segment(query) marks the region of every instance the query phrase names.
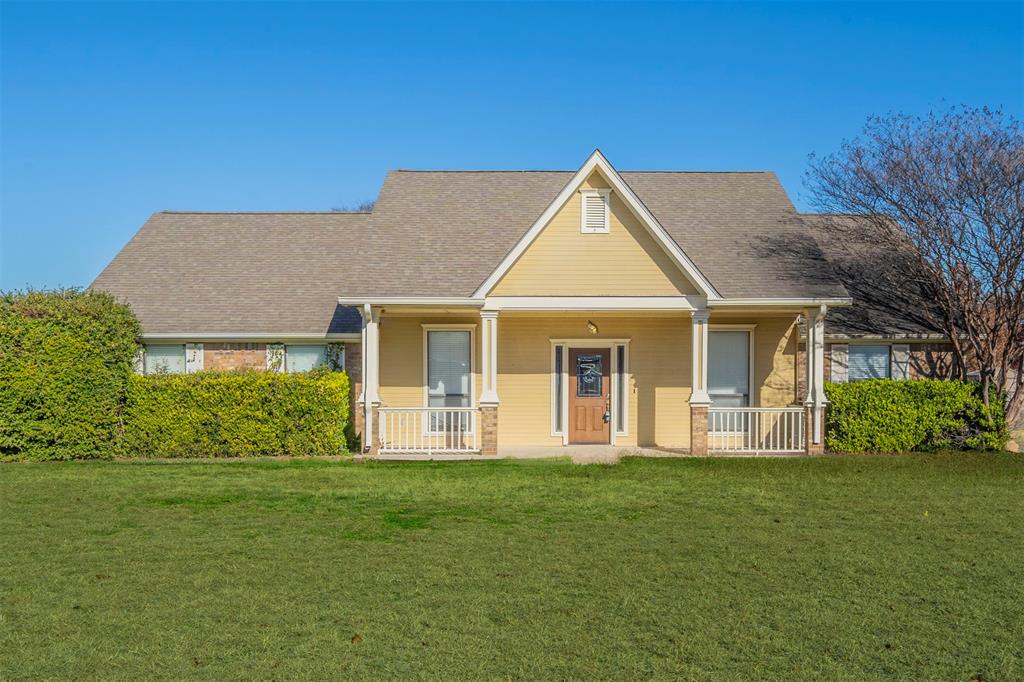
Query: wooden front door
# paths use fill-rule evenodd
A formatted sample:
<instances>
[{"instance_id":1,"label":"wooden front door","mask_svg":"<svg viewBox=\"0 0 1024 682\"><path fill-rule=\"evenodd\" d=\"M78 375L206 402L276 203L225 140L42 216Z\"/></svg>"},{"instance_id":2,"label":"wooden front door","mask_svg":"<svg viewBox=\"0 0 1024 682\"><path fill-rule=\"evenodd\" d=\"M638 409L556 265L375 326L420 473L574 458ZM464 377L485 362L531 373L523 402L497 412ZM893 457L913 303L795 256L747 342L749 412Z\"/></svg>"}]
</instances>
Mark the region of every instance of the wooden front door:
<instances>
[{"instance_id":1,"label":"wooden front door","mask_svg":"<svg viewBox=\"0 0 1024 682\"><path fill-rule=\"evenodd\" d=\"M610 443L610 349L569 349L569 443Z\"/></svg>"}]
</instances>

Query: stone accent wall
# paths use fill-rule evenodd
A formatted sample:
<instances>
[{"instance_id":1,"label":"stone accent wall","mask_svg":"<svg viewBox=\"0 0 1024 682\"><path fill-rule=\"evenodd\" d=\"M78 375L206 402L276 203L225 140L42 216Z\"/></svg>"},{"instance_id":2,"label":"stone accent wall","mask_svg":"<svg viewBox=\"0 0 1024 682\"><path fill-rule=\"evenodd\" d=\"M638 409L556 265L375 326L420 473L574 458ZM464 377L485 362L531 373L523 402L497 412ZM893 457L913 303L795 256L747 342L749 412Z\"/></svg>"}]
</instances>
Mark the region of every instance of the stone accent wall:
<instances>
[{"instance_id":1,"label":"stone accent wall","mask_svg":"<svg viewBox=\"0 0 1024 682\"><path fill-rule=\"evenodd\" d=\"M480 407L480 451L482 456L497 456L498 426L498 408L492 406Z\"/></svg>"},{"instance_id":2,"label":"stone accent wall","mask_svg":"<svg viewBox=\"0 0 1024 682\"><path fill-rule=\"evenodd\" d=\"M216 371L247 370L258 370L262 371L266 369L266 344L258 343L204 343L204 369Z\"/></svg>"},{"instance_id":3,"label":"stone accent wall","mask_svg":"<svg viewBox=\"0 0 1024 682\"><path fill-rule=\"evenodd\" d=\"M690 411L691 418L690 421L691 428L690 441L690 453L693 455L708 455L708 406L690 405Z\"/></svg>"},{"instance_id":4,"label":"stone accent wall","mask_svg":"<svg viewBox=\"0 0 1024 682\"><path fill-rule=\"evenodd\" d=\"M802 404L806 398L807 394L807 387L806 344L803 342L799 342L796 356L796 378L794 388L793 403ZM825 344L824 351L824 360L823 364L824 378L825 383L831 383L831 344Z\"/></svg>"}]
</instances>

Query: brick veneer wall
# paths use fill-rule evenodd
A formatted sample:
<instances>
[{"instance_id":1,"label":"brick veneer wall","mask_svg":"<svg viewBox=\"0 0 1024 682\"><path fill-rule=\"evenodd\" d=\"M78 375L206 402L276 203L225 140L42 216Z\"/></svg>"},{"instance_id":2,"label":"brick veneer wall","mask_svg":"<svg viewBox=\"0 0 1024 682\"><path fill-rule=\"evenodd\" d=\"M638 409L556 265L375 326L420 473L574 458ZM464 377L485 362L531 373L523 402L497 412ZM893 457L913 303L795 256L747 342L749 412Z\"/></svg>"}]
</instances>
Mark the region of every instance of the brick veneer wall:
<instances>
[{"instance_id":1,"label":"brick veneer wall","mask_svg":"<svg viewBox=\"0 0 1024 682\"><path fill-rule=\"evenodd\" d=\"M228 371L249 370L266 371L267 343L210 343L203 343L204 369L214 371ZM351 418L356 434L361 434L363 429L364 415L356 401L362 389L361 343L345 343L345 367L351 381Z\"/></svg>"},{"instance_id":2,"label":"brick veneer wall","mask_svg":"<svg viewBox=\"0 0 1024 682\"><path fill-rule=\"evenodd\" d=\"M203 343L203 355L204 369L216 371L247 370L266 370L266 344L258 343Z\"/></svg>"},{"instance_id":3,"label":"brick veneer wall","mask_svg":"<svg viewBox=\"0 0 1024 682\"><path fill-rule=\"evenodd\" d=\"M948 343L939 342L937 343L909 343L910 356L909 365L909 379L946 378L950 377L953 360L952 346ZM796 366L796 401L801 402L806 395L806 344L800 343L798 347ZM831 382L831 344L826 344L824 356L825 383ZM900 342L878 341L879 345L887 345Z\"/></svg>"},{"instance_id":4,"label":"brick veneer wall","mask_svg":"<svg viewBox=\"0 0 1024 682\"><path fill-rule=\"evenodd\" d=\"M362 390L362 351L360 343L345 343L345 366L351 383L351 407L352 421L356 435L362 433L365 419L363 411L356 401ZM358 449L358 444L350 444L350 449Z\"/></svg>"},{"instance_id":5,"label":"brick veneer wall","mask_svg":"<svg viewBox=\"0 0 1024 682\"><path fill-rule=\"evenodd\" d=\"M910 345L909 375L911 379L938 378L948 378L951 374L954 361L954 356L951 343L921 343Z\"/></svg>"}]
</instances>

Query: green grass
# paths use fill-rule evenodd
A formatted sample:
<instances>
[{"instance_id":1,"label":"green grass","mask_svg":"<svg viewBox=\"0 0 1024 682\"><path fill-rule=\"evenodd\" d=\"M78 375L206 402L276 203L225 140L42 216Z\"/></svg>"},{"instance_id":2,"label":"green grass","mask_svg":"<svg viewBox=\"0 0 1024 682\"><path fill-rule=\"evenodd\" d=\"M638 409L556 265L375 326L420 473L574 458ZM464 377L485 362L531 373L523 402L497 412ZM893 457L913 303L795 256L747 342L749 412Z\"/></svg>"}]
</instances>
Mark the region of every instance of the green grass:
<instances>
[{"instance_id":1,"label":"green grass","mask_svg":"<svg viewBox=\"0 0 1024 682\"><path fill-rule=\"evenodd\" d=\"M1006 455L954 454L883 458L629 460L614 466L574 466L565 461L368 464L316 461L170 463L74 463L0 466L0 678L119 679L281 679L285 678L556 679L577 678L1010 680L1024 677L1024 457Z\"/></svg>"}]
</instances>

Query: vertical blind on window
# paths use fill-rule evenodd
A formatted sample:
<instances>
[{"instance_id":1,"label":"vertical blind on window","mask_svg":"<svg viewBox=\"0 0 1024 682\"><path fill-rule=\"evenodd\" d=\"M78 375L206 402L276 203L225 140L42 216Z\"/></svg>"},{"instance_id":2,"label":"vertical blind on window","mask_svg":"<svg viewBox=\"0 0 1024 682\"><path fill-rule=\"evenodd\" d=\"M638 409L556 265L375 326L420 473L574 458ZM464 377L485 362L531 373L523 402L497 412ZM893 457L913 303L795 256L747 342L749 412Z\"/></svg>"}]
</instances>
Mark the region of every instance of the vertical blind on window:
<instances>
[{"instance_id":1,"label":"vertical blind on window","mask_svg":"<svg viewBox=\"0 0 1024 682\"><path fill-rule=\"evenodd\" d=\"M428 407L470 407L470 385L471 379L470 368L470 331L428 331L427 365L427 377Z\"/></svg>"},{"instance_id":2,"label":"vertical blind on window","mask_svg":"<svg viewBox=\"0 0 1024 682\"><path fill-rule=\"evenodd\" d=\"M708 391L714 405L725 407L749 406L750 394L749 380L750 370L750 333L746 331L713 331L709 331L708 354Z\"/></svg>"},{"instance_id":3,"label":"vertical blind on window","mask_svg":"<svg viewBox=\"0 0 1024 682\"><path fill-rule=\"evenodd\" d=\"M889 346L875 346L849 345L848 350L848 381L885 378L889 378L891 369L889 350Z\"/></svg>"},{"instance_id":4,"label":"vertical blind on window","mask_svg":"<svg viewBox=\"0 0 1024 682\"><path fill-rule=\"evenodd\" d=\"M286 368L289 373L307 372L315 368L326 364L326 346L322 345L286 345Z\"/></svg>"},{"instance_id":5,"label":"vertical blind on window","mask_svg":"<svg viewBox=\"0 0 1024 682\"><path fill-rule=\"evenodd\" d=\"M184 373L186 368L185 355L185 346L181 344L162 344L158 345L149 345L145 346L144 365L145 374L160 373L167 373L171 374Z\"/></svg>"}]
</instances>

